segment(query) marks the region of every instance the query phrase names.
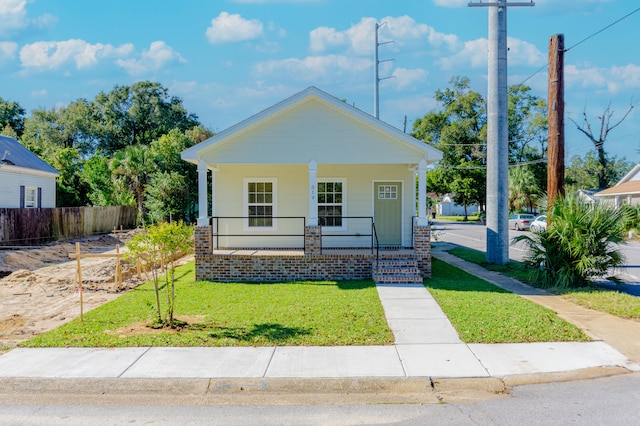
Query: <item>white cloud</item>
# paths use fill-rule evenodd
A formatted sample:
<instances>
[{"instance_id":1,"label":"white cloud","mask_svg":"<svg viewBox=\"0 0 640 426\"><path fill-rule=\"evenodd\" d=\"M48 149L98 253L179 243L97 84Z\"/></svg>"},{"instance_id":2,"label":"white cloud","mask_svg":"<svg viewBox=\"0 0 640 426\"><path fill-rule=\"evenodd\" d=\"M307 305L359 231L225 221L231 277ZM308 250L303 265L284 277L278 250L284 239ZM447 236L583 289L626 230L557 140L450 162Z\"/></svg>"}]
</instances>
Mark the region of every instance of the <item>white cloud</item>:
<instances>
[{"instance_id":1,"label":"white cloud","mask_svg":"<svg viewBox=\"0 0 640 426\"><path fill-rule=\"evenodd\" d=\"M442 69L449 70L457 67L470 66L474 68L486 67L488 63L488 39L482 38L465 42L463 48L457 53L453 55L439 59L436 62ZM534 45L516 38L507 37L508 53L507 57L509 65L522 66L543 66L547 61L547 56Z\"/></svg>"},{"instance_id":2,"label":"white cloud","mask_svg":"<svg viewBox=\"0 0 640 426\"><path fill-rule=\"evenodd\" d=\"M629 64L624 66L613 66L609 68L603 68L579 67L575 65L565 65L564 71L566 84L569 86L578 86L587 89L603 89L612 94L620 93L629 89L636 89L640 88L640 66L633 64Z\"/></svg>"},{"instance_id":3,"label":"white cloud","mask_svg":"<svg viewBox=\"0 0 640 426\"><path fill-rule=\"evenodd\" d=\"M420 83L426 81L428 76L428 72L423 69L414 69L396 68L393 72L393 82L397 89L400 90L413 86L417 83Z\"/></svg>"},{"instance_id":4,"label":"white cloud","mask_svg":"<svg viewBox=\"0 0 640 426\"><path fill-rule=\"evenodd\" d=\"M8 34L32 26L40 28L49 27L57 22L57 18L52 15L47 14L34 18L29 18L26 7L28 2L27 0L0 0L0 35Z\"/></svg>"},{"instance_id":5,"label":"white cloud","mask_svg":"<svg viewBox=\"0 0 640 426\"><path fill-rule=\"evenodd\" d=\"M7 33L13 30L20 29L28 25L28 21L26 7L27 0L4 0L0 2L0 22L3 22L0 26L0 34Z\"/></svg>"},{"instance_id":6,"label":"white cloud","mask_svg":"<svg viewBox=\"0 0 640 426\"><path fill-rule=\"evenodd\" d=\"M31 97L45 97L49 94L48 93L46 89L42 89L38 90L34 90L30 92Z\"/></svg>"},{"instance_id":7,"label":"white cloud","mask_svg":"<svg viewBox=\"0 0 640 426\"><path fill-rule=\"evenodd\" d=\"M211 44L244 41L254 39L260 37L263 33L263 24L258 20L253 19L249 20L243 18L238 14L230 14L227 12L221 12L219 16L211 20L211 26L207 28L206 33L207 38Z\"/></svg>"},{"instance_id":8,"label":"white cloud","mask_svg":"<svg viewBox=\"0 0 640 426\"><path fill-rule=\"evenodd\" d=\"M363 72L371 68L372 64L372 60L343 55L330 55L326 56L310 56L303 59L292 58L281 60L272 60L255 65L254 72L259 76L268 76L275 75L289 79L299 81L313 82L318 81L326 81L338 79L342 76L362 75Z\"/></svg>"},{"instance_id":9,"label":"white cloud","mask_svg":"<svg viewBox=\"0 0 640 426\"><path fill-rule=\"evenodd\" d=\"M144 49L139 59L132 58L126 59L117 59L116 64L127 70L130 75L140 75L159 70L171 63L177 62L182 63L186 63L186 61L179 53L174 50L163 41L153 41L150 45L149 49Z\"/></svg>"},{"instance_id":10,"label":"white cloud","mask_svg":"<svg viewBox=\"0 0 640 426\"><path fill-rule=\"evenodd\" d=\"M16 54L18 47L17 43L13 42L0 42L0 65L6 61L13 60L16 56Z\"/></svg>"},{"instance_id":11,"label":"white cloud","mask_svg":"<svg viewBox=\"0 0 640 426\"><path fill-rule=\"evenodd\" d=\"M91 44L79 39L73 39L64 41L53 41L49 42L43 41L25 45L20 51L20 59L23 67L27 69L31 69L39 71L52 70L58 69L70 63L74 63L77 69L85 69L96 65L101 59L126 56L133 51L133 45L129 44L125 44L118 47L108 44Z\"/></svg>"},{"instance_id":12,"label":"white cloud","mask_svg":"<svg viewBox=\"0 0 640 426\"><path fill-rule=\"evenodd\" d=\"M310 32L310 47L311 51L320 53L334 49L345 48L351 52L360 55L372 55L374 47L374 32L377 19L370 17L365 17L358 23L343 31L328 27L318 27ZM416 22L413 18L405 15L398 17L385 17L380 22L385 24L379 28L379 42L392 41L399 47L416 46L421 46L425 39L431 47L439 47L444 46L450 49L455 48L459 41L456 35L440 33L428 25Z\"/></svg>"},{"instance_id":13,"label":"white cloud","mask_svg":"<svg viewBox=\"0 0 640 426\"><path fill-rule=\"evenodd\" d=\"M433 3L438 6L446 7L450 7L454 8L459 7L467 7L467 6L470 1L471 0L433 0Z\"/></svg>"}]
</instances>

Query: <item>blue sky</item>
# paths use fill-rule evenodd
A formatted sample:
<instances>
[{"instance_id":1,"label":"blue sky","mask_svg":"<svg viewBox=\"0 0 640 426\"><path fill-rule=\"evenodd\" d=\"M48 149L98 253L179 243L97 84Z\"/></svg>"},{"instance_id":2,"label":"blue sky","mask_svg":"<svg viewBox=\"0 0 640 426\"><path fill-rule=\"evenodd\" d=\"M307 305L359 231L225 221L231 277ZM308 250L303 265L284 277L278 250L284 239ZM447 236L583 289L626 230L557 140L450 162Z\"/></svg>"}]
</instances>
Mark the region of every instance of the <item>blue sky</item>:
<instances>
[{"instance_id":1,"label":"blue sky","mask_svg":"<svg viewBox=\"0 0 640 426\"><path fill-rule=\"evenodd\" d=\"M435 108L434 91L447 87L453 75L469 76L473 89L486 94L488 9L467 6L468 0L141 0L82 1L78 0L0 0L0 98L18 102L26 109L60 107L79 98L93 99L99 92L145 80L159 81L209 128L218 132L313 84L369 113L373 113L373 34L375 22L387 22L380 30L380 41L395 41L380 47L380 59L394 59L381 65L380 77L395 76L380 82L380 118L402 130L406 115L409 130L414 120ZM566 117L581 121L582 111L586 111L594 131L600 130L597 118L611 102L615 122L633 102L640 103L640 11L567 51L565 55ZM509 85L525 81L538 96L547 97L547 69L528 78L547 63L549 37L562 32L568 48L638 8L637 3L627 0L537 0L535 7L514 7L508 9ZM610 152L636 162L640 161L640 113L635 109L623 124L611 132L605 147ZM566 123L567 156L585 154L593 145L568 119Z\"/></svg>"}]
</instances>

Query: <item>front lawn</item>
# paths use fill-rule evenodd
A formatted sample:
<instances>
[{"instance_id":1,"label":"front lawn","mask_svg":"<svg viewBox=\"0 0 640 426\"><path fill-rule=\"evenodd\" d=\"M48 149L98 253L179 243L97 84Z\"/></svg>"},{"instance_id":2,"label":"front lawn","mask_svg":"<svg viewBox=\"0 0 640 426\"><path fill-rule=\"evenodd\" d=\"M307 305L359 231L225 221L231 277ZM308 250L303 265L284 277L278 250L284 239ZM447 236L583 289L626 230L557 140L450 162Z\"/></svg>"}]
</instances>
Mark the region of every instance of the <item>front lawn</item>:
<instances>
[{"instance_id":1,"label":"front lawn","mask_svg":"<svg viewBox=\"0 0 640 426\"><path fill-rule=\"evenodd\" d=\"M498 287L453 266L433 258L432 263L432 278L424 281L426 286L458 332L462 341L469 343L512 343L566 341L591 341L579 328L561 319L552 311Z\"/></svg>"},{"instance_id":2,"label":"front lawn","mask_svg":"<svg viewBox=\"0 0 640 426\"><path fill-rule=\"evenodd\" d=\"M307 282L273 284L215 283L194 281L194 262L177 269L176 302L176 317L188 324L178 331L165 329L154 330L146 326L154 320L154 287L149 283L132 290L113 301L85 314L83 323L76 319L58 329L49 331L21 345L31 347L115 347L138 346L259 346L282 345L377 345L393 344L394 339L388 327L373 281Z\"/></svg>"},{"instance_id":3,"label":"front lawn","mask_svg":"<svg viewBox=\"0 0 640 426\"><path fill-rule=\"evenodd\" d=\"M613 290L591 287L574 289L556 288L544 288L548 291L560 295L573 302L584 307L608 313L612 315L627 319L640 320L640 297ZM460 247L449 250L449 253L468 261L519 280L527 284L535 286L529 279L529 272L526 266L521 262L511 261L506 265L491 265L486 263L486 257L484 253L476 250Z\"/></svg>"}]
</instances>

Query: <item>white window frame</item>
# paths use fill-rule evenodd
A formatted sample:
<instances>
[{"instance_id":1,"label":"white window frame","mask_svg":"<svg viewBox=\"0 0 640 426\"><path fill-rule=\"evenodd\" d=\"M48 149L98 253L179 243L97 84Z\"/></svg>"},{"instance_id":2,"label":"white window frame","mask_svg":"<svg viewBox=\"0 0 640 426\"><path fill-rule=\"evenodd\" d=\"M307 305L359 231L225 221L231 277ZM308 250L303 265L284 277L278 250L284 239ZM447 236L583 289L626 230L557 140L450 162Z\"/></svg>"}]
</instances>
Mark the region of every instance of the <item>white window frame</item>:
<instances>
[{"instance_id":1,"label":"white window frame","mask_svg":"<svg viewBox=\"0 0 640 426\"><path fill-rule=\"evenodd\" d=\"M38 188L36 187L31 187L25 186L24 197L24 207L27 208L37 208L38 206ZM29 201L29 194L32 193L33 195L33 201L30 205Z\"/></svg>"},{"instance_id":2,"label":"white window frame","mask_svg":"<svg viewBox=\"0 0 640 426\"><path fill-rule=\"evenodd\" d=\"M326 205L340 205L342 208L342 226L323 226L321 227L328 230L337 231L346 231L347 229L347 182L347 178L317 178L317 189L316 194L317 198L318 216L319 224L321 223L320 220L321 216L319 210L321 206ZM320 183L340 183L342 186L342 203L320 203Z\"/></svg>"},{"instance_id":3,"label":"white window frame","mask_svg":"<svg viewBox=\"0 0 640 426\"><path fill-rule=\"evenodd\" d=\"M243 178L243 210L245 218L244 221L244 231L258 232L271 231L277 230L277 178ZM272 183L272 199L271 203L265 203L264 205L270 204L272 208L272 226L249 226L249 207L257 204L249 203L249 183Z\"/></svg>"}]
</instances>

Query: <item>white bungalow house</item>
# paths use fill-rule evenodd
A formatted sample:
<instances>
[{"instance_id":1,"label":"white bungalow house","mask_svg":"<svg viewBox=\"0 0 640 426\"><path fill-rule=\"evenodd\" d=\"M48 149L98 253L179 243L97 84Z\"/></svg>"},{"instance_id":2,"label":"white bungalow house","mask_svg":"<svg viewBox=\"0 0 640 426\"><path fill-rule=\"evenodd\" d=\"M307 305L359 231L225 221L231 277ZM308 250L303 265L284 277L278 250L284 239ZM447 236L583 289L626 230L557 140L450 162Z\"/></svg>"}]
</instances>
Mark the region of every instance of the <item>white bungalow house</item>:
<instances>
[{"instance_id":1,"label":"white bungalow house","mask_svg":"<svg viewBox=\"0 0 640 426\"><path fill-rule=\"evenodd\" d=\"M314 87L310 87L206 140L184 151L181 158L198 165L199 193L199 215L196 236L196 278L220 281L274 281L298 279L370 278L380 267L380 259L394 259L398 263L401 255L414 263L413 278L396 276L388 281L403 282L430 273L429 229L426 213L426 170L428 165L442 157L441 152L432 147Z\"/></svg>"},{"instance_id":2,"label":"white bungalow house","mask_svg":"<svg viewBox=\"0 0 640 426\"><path fill-rule=\"evenodd\" d=\"M13 138L0 135L0 208L51 208L56 207L56 177L60 175L56 170Z\"/></svg>"},{"instance_id":3,"label":"white bungalow house","mask_svg":"<svg viewBox=\"0 0 640 426\"><path fill-rule=\"evenodd\" d=\"M612 187L595 193L594 196L597 201L609 202L617 208L626 203L630 205L635 205L640 203L640 164L638 164L614 186Z\"/></svg>"}]
</instances>

